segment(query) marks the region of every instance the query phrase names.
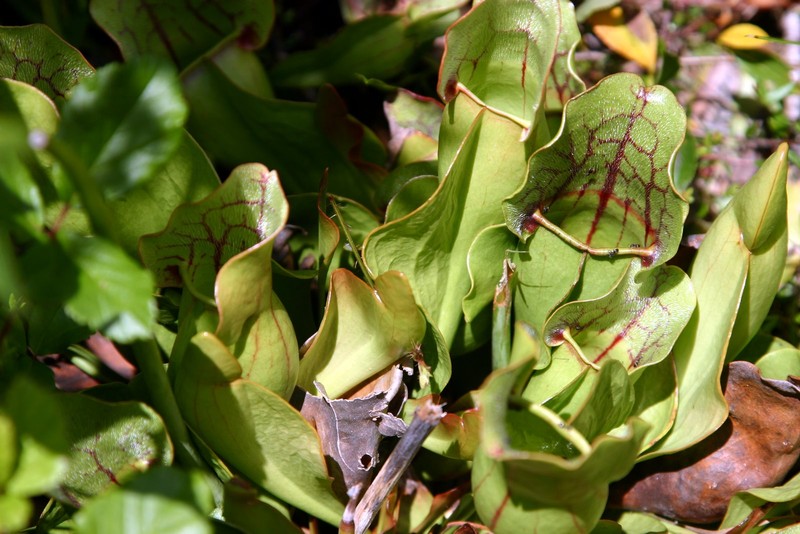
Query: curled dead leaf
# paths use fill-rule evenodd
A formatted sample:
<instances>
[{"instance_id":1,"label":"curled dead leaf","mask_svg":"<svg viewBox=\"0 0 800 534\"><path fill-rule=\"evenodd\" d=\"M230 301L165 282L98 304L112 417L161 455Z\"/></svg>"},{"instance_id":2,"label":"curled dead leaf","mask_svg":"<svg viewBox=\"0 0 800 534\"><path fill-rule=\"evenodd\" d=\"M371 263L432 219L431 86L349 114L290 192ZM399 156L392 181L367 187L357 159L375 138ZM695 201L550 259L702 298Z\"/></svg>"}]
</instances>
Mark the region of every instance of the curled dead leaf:
<instances>
[{"instance_id":1,"label":"curled dead leaf","mask_svg":"<svg viewBox=\"0 0 800 534\"><path fill-rule=\"evenodd\" d=\"M728 418L721 428L703 441L681 453L642 463L627 477L612 487L610 503L621 508L651 512L673 519L694 523L711 523L722 519L732 496L738 492L752 488L773 486L781 482L800 457L800 427L797 423L797 415L800 411L800 380L792 376L787 381L763 379L754 364L735 360L728 367L725 397L730 409Z\"/></svg>"}]
</instances>

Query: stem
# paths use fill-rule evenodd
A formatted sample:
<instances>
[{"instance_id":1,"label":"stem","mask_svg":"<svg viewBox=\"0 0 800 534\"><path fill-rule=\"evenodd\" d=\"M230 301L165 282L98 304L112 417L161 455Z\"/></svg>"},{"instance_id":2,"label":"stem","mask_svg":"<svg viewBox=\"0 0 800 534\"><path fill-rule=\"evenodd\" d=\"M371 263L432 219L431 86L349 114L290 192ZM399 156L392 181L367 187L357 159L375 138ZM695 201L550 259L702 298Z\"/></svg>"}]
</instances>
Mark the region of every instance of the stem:
<instances>
[{"instance_id":1,"label":"stem","mask_svg":"<svg viewBox=\"0 0 800 534\"><path fill-rule=\"evenodd\" d=\"M510 361L511 347L511 315L512 291L511 282L514 271L514 266L507 258L504 262L503 274L496 288L493 304L492 349L492 366L494 370L506 367Z\"/></svg>"},{"instance_id":2,"label":"stem","mask_svg":"<svg viewBox=\"0 0 800 534\"><path fill-rule=\"evenodd\" d=\"M174 444L177 456L184 465L206 471L207 469L204 462L192 443L167 377L157 344L153 338L133 343L133 348L140 371L147 386L151 402L164 421L167 430Z\"/></svg>"},{"instance_id":3,"label":"stem","mask_svg":"<svg viewBox=\"0 0 800 534\"><path fill-rule=\"evenodd\" d=\"M48 139L47 149L50 153L64 168L79 196L96 234L106 238L115 243L120 242L116 226L112 215L101 192L83 161L79 158L69 146L56 137Z\"/></svg>"}]
</instances>

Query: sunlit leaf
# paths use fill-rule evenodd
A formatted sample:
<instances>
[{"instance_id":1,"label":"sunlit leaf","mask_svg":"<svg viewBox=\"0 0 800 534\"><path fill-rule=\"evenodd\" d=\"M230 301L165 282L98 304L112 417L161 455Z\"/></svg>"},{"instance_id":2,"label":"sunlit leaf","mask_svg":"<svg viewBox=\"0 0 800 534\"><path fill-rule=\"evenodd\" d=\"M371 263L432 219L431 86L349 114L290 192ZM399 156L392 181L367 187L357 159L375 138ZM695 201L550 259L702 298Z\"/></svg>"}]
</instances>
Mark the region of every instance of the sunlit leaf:
<instances>
[{"instance_id":1,"label":"sunlit leaf","mask_svg":"<svg viewBox=\"0 0 800 534\"><path fill-rule=\"evenodd\" d=\"M360 123L347 115L342 102L331 96L332 89L322 89L319 103L315 104L257 97L236 86L211 62L202 62L184 80L186 95L192 109L187 128L214 160L231 167L249 162L260 162L279 172L286 194L305 193L318 190L324 173L328 171L328 191L371 206L372 192L379 177L384 176L382 146L375 136Z\"/></svg>"},{"instance_id":2,"label":"sunlit leaf","mask_svg":"<svg viewBox=\"0 0 800 534\"><path fill-rule=\"evenodd\" d=\"M572 54L582 39L575 18L575 9L572 3L566 0L560 0L561 22L555 56L547 82L545 104L548 111L561 111L568 100L585 90L585 84L575 72L572 63Z\"/></svg>"},{"instance_id":3,"label":"sunlit leaf","mask_svg":"<svg viewBox=\"0 0 800 534\"><path fill-rule=\"evenodd\" d=\"M719 382L725 360L737 354L755 334L767 312L777 290L783 268L787 245L786 213L787 145L783 144L762 166L717 218L707 233L698 251L690 272L693 287L697 296L697 306L688 324L675 344L674 350L680 395L675 424L669 434L651 450L655 454L664 454L680 450L698 442L721 425L727 415L727 409Z\"/></svg>"},{"instance_id":4,"label":"sunlit leaf","mask_svg":"<svg viewBox=\"0 0 800 534\"><path fill-rule=\"evenodd\" d=\"M99 69L95 75L82 80L63 107L63 113L57 136L60 140L68 145L81 160L102 191L110 197L118 196L150 178L163 166L176 150L181 140L182 128L188 113L176 73L169 65L149 58L122 65L112 64Z\"/></svg>"},{"instance_id":5,"label":"sunlit leaf","mask_svg":"<svg viewBox=\"0 0 800 534\"><path fill-rule=\"evenodd\" d=\"M594 13L589 19L593 31L604 44L627 59L634 61L652 73L656 68L658 44L658 35L654 24L646 10L642 9L631 18L626 21L623 9L620 5Z\"/></svg>"},{"instance_id":6,"label":"sunlit leaf","mask_svg":"<svg viewBox=\"0 0 800 534\"><path fill-rule=\"evenodd\" d=\"M21 27L0 27L0 78L14 79L34 86L60 105L64 103L66 96L81 79L91 76L95 72L78 50L77 50L63 40L47 26L38 24Z\"/></svg>"},{"instance_id":7,"label":"sunlit leaf","mask_svg":"<svg viewBox=\"0 0 800 534\"><path fill-rule=\"evenodd\" d=\"M662 86L645 87L639 77L629 74L618 74L606 78L591 89L567 104L561 132L552 143L535 153L530 162L528 183L504 205L508 226L521 237L527 237L541 226L556 233L575 247L599 255L629 254L643 256L646 267L663 263L677 251L683 223L688 207L672 186L669 167L684 136L685 115L672 93Z\"/></svg>"},{"instance_id":8,"label":"sunlit leaf","mask_svg":"<svg viewBox=\"0 0 800 534\"><path fill-rule=\"evenodd\" d=\"M301 415L283 399L273 392L252 382L242 375L242 368L226 346L210 333L200 333L194 337L182 360L182 372L177 375L175 383L175 394L183 416L194 431L233 468L275 496L331 524L338 524L345 506L335 498L317 434Z\"/></svg>"},{"instance_id":9,"label":"sunlit leaf","mask_svg":"<svg viewBox=\"0 0 800 534\"><path fill-rule=\"evenodd\" d=\"M153 280L151 274L136 263L120 248L99 237L84 238L61 231L59 240L75 269L74 278L68 282L72 290L66 297L64 312L77 322L99 330L116 341L127 342L148 337L155 322L156 312L153 294Z\"/></svg>"},{"instance_id":10,"label":"sunlit leaf","mask_svg":"<svg viewBox=\"0 0 800 534\"><path fill-rule=\"evenodd\" d=\"M220 317L216 335L221 341L231 347L243 370L243 376L255 383L268 388L285 398L289 397L294 389L299 363L297 343L291 321L283 305L273 291L272 254L274 241L286 222L288 215L288 205L275 172L265 173L266 169L259 165L249 165L236 171L246 180L260 183L262 210L255 222L258 233L264 237L262 241L228 260L216 276L215 295Z\"/></svg>"},{"instance_id":11,"label":"sunlit leaf","mask_svg":"<svg viewBox=\"0 0 800 534\"><path fill-rule=\"evenodd\" d=\"M0 85L0 150L0 221L11 230L32 236L38 236L44 219L45 198L53 193L52 185L43 183L36 171L34 155L26 143L29 131L38 130L51 135L57 127L58 116L52 102L39 91L26 84L9 80L1 80ZM40 156L39 163L53 165L46 156Z\"/></svg>"},{"instance_id":12,"label":"sunlit leaf","mask_svg":"<svg viewBox=\"0 0 800 534\"><path fill-rule=\"evenodd\" d=\"M55 494L67 504L78 506L111 487L122 483L128 478L155 465L168 465L172 462L173 450L162 421L151 408L141 403L130 402L120 403L106 403L81 394L65 394L58 399L65 411L67 433L71 445L69 469Z\"/></svg>"},{"instance_id":13,"label":"sunlit leaf","mask_svg":"<svg viewBox=\"0 0 800 534\"><path fill-rule=\"evenodd\" d=\"M636 420L619 427L614 436L602 435L590 444L580 433L570 427L553 412L541 406L529 405L514 409L508 407L509 397L519 379L524 377L526 366L524 362L491 375L481 390L480 403L483 420L481 445L476 454L473 466L472 479L476 510L485 523L492 531L500 533L525 531L537 528L570 531L577 529L588 531L597 523L604 508L610 482L624 476L633 464L647 425Z\"/></svg>"},{"instance_id":14,"label":"sunlit leaf","mask_svg":"<svg viewBox=\"0 0 800 534\"><path fill-rule=\"evenodd\" d=\"M260 48L266 41L274 21L274 8L272 0L254 0L214 1L197 4L183 0L161 1L153 4L143 0L128 2L121 6L110 0L91 0L89 8L93 18L117 43L126 59L144 56L157 56L170 60L181 70L222 43L233 38L238 38L241 46L248 48Z\"/></svg>"},{"instance_id":15,"label":"sunlit leaf","mask_svg":"<svg viewBox=\"0 0 800 534\"><path fill-rule=\"evenodd\" d=\"M546 341L552 346L559 345L592 366L598 366L606 358L617 359L630 371L639 367L660 362L668 355L679 334L691 316L695 302L688 276L678 268L665 266L650 270L642 270L638 261L634 261L612 292L596 300L571 302L557 309L548 320L545 327Z\"/></svg>"},{"instance_id":16,"label":"sunlit leaf","mask_svg":"<svg viewBox=\"0 0 800 534\"><path fill-rule=\"evenodd\" d=\"M768 42L758 37L768 37L768 34L760 27L750 23L741 23L735 24L727 28L720 33L717 38L717 43L732 49L741 50L752 50L764 47Z\"/></svg>"},{"instance_id":17,"label":"sunlit leaf","mask_svg":"<svg viewBox=\"0 0 800 534\"><path fill-rule=\"evenodd\" d=\"M469 13L452 26L446 34L447 46L440 72L438 91L443 100L449 102L461 91L467 91L495 110L525 124L525 136L531 131L544 96L546 78L554 58L561 25L560 3L556 0L539 0L535 2L515 0L476 3Z\"/></svg>"},{"instance_id":18,"label":"sunlit leaf","mask_svg":"<svg viewBox=\"0 0 800 534\"><path fill-rule=\"evenodd\" d=\"M88 502L75 516L75 532L82 534L102 534L108 532L124 532L132 534L147 534L159 532L167 532L185 534L210 534L214 531L206 514L210 493L199 473L190 474L174 469L161 468L152 470L137 477L122 487L114 489Z\"/></svg>"},{"instance_id":19,"label":"sunlit leaf","mask_svg":"<svg viewBox=\"0 0 800 534\"><path fill-rule=\"evenodd\" d=\"M426 329L424 317L418 309L413 294L405 277L397 272L386 272L374 280L374 289L345 269L341 269L332 273L330 293L325 315L319 330L300 363L299 386L314 392L314 381L321 382L330 398L336 398L387 368L421 344Z\"/></svg>"},{"instance_id":20,"label":"sunlit leaf","mask_svg":"<svg viewBox=\"0 0 800 534\"><path fill-rule=\"evenodd\" d=\"M157 284L161 287L171 287L180 286L187 281L202 294L210 297L213 293L216 274L225 262L240 252L268 238L283 221L282 215L273 216L273 210L287 210L275 173L256 163L236 168L225 183L202 201L179 207L174 213L167 228L160 233L143 237L140 246L143 262L155 273ZM182 277L181 270L185 270L186 279Z\"/></svg>"},{"instance_id":21,"label":"sunlit leaf","mask_svg":"<svg viewBox=\"0 0 800 534\"><path fill-rule=\"evenodd\" d=\"M63 478L68 468L67 456L69 445L62 413L57 397L32 381L30 378L20 375L10 385L4 393L0 407L6 425L13 424L14 428L9 437L15 441L13 447L3 451L4 461L13 465L14 470L10 477L3 482L3 493L26 498L45 492L52 491Z\"/></svg>"},{"instance_id":22,"label":"sunlit leaf","mask_svg":"<svg viewBox=\"0 0 800 534\"><path fill-rule=\"evenodd\" d=\"M731 500L727 513L719 528L730 528L742 523L756 509L768 503L795 504L800 500L800 475L795 475L782 485L768 488L755 488L736 494ZM778 515L773 513L769 515Z\"/></svg>"},{"instance_id":23,"label":"sunlit leaf","mask_svg":"<svg viewBox=\"0 0 800 534\"><path fill-rule=\"evenodd\" d=\"M518 124L494 114L462 94L448 105L440 135L440 172L443 176L438 189L420 208L406 216L380 227L368 236L364 246L364 257L369 269L376 274L396 269L407 276L419 303L441 332L447 344L452 344L462 320L461 301L469 291L471 284L467 267L467 256L474 240L485 228L503 222L499 202L517 188L524 173L525 162L528 152L525 145L519 141L522 129ZM453 162L447 167L441 167L448 160ZM495 176L503 176L504 180L497 180Z\"/></svg>"}]
</instances>

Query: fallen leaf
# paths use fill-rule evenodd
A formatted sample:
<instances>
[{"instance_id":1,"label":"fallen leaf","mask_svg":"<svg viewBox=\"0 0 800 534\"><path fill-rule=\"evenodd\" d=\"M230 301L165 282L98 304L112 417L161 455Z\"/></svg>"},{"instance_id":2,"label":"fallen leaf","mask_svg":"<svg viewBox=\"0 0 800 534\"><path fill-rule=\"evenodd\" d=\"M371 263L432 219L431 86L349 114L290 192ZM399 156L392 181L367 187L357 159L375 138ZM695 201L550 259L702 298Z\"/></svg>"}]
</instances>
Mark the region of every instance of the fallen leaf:
<instances>
[{"instance_id":1,"label":"fallen leaf","mask_svg":"<svg viewBox=\"0 0 800 534\"><path fill-rule=\"evenodd\" d=\"M758 26L748 23L741 23L729 27L722 31L717 38L717 43L732 49L739 50L750 50L759 49L766 45L768 41L758 38L768 36L767 32Z\"/></svg>"},{"instance_id":2,"label":"fallen leaf","mask_svg":"<svg viewBox=\"0 0 800 534\"><path fill-rule=\"evenodd\" d=\"M655 72L657 58L658 38L655 26L649 15L643 9L626 21L623 9L619 5L611 8L596 12L589 19L593 31L601 41L613 51L645 68L649 72Z\"/></svg>"},{"instance_id":3,"label":"fallen leaf","mask_svg":"<svg viewBox=\"0 0 800 534\"><path fill-rule=\"evenodd\" d=\"M781 482L800 456L800 425L796 424L800 406L800 387L798 379L792 376L788 381L764 379L752 363L736 361L729 364L725 396L730 409L729 417L720 429L700 443L680 453L662 457L641 464L625 479L612 487L610 504L622 508L656 513L673 519L695 523L711 523L722 519L732 496L740 491L760 487L771 487Z\"/></svg>"},{"instance_id":4,"label":"fallen leaf","mask_svg":"<svg viewBox=\"0 0 800 534\"><path fill-rule=\"evenodd\" d=\"M334 491L348 497L349 501L344 517L352 517L353 510L369 484L373 474L373 469L379 462L378 448L383 436L400 436L405 430L405 423L396 416L406 396L405 386L402 382L404 372L398 365L385 374L389 384L384 380L377 381L375 390L363 397L344 399L330 399L319 382L314 383L321 396L315 396L306 392L300 412L317 430L330 470L334 477ZM398 406L392 401L401 400Z\"/></svg>"}]
</instances>

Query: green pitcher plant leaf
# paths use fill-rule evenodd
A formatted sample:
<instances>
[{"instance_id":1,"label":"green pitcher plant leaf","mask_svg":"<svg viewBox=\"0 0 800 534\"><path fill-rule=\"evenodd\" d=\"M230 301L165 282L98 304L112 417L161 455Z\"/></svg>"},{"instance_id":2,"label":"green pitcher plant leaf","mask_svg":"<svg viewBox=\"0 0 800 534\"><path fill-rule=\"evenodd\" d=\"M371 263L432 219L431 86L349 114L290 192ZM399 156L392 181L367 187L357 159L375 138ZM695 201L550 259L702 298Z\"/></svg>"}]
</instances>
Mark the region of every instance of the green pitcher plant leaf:
<instances>
[{"instance_id":1,"label":"green pitcher plant leaf","mask_svg":"<svg viewBox=\"0 0 800 534\"><path fill-rule=\"evenodd\" d=\"M438 189L420 208L406 216L378 228L368 236L364 245L364 260L373 276L391 270L398 270L407 276L420 305L441 332L448 346L452 346L463 319L461 304L471 285L467 259L472 244L483 230L503 221L498 203L518 187L523 176L528 152L525 144L519 141L522 129L517 123L493 113L461 93L447 105L440 134L440 181ZM449 167L443 167L444 161L453 161ZM502 266L502 256L497 262Z\"/></svg>"},{"instance_id":2,"label":"green pitcher plant leaf","mask_svg":"<svg viewBox=\"0 0 800 534\"><path fill-rule=\"evenodd\" d=\"M786 211L787 145L783 144L762 166L717 218L707 232L690 270L691 279L697 298L697 306L688 324L675 343L674 352L677 370L679 397L676 419L671 431L649 451L651 455L666 454L684 449L700 441L719 427L727 416L728 410L720 387L720 377L726 357L737 354L755 334L754 325L760 325L777 291L787 247Z\"/></svg>"},{"instance_id":3,"label":"green pitcher plant leaf","mask_svg":"<svg viewBox=\"0 0 800 534\"><path fill-rule=\"evenodd\" d=\"M393 77L402 72L414 58L420 47L430 42L441 34L458 16L457 8L466 1L456 2L436 2L412 7L407 14L379 14L362 19L346 26L329 41L321 44L313 50L295 53L276 66L269 74L276 86L313 87L326 83L338 85L356 82L360 80L374 78L379 80Z\"/></svg>"},{"instance_id":4,"label":"green pitcher plant leaf","mask_svg":"<svg viewBox=\"0 0 800 534\"><path fill-rule=\"evenodd\" d=\"M215 334L223 343L229 346L241 365L244 377L275 392L284 398L289 398L295 386L299 363L298 348L292 323L282 303L273 290L272 255L274 241L288 218L288 205L275 172L269 172L259 164L240 167L236 172L243 180L260 184L259 199L250 205L260 204L258 218L255 222L258 234L264 237L262 241L231 258L222 266L216 278L215 293L219 314L219 323Z\"/></svg>"},{"instance_id":5,"label":"green pitcher plant leaf","mask_svg":"<svg viewBox=\"0 0 800 534\"><path fill-rule=\"evenodd\" d=\"M300 413L274 392L247 379L242 373L242 368L226 346L211 333L202 332L195 335L182 360L183 372L177 375L175 383L175 394L182 413L190 427L233 468L278 498L332 524L337 524L345 507L335 497L317 434Z\"/></svg>"},{"instance_id":6,"label":"green pitcher plant leaf","mask_svg":"<svg viewBox=\"0 0 800 534\"><path fill-rule=\"evenodd\" d=\"M585 254L574 248L550 232L536 232L524 243L518 243L510 257L516 268L516 280L513 306L516 319L527 323L541 332L550 313L564 301L578 282L585 262Z\"/></svg>"},{"instance_id":7,"label":"green pitcher plant leaf","mask_svg":"<svg viewBox=\"0 0 800 534\"><path fill-rule=\"evenodd\" d=\"M172 463L173 449L161 418L150 407L138 402L107 403L81 394L65 394L58 399L65 411L67 433L71 444L69 468L55 495L66 503L78 507L94 496L155 465L168 465Z\"/></svg>"},{"instance_id":8,"label":"green pitcher plant leaf","mask_svg":"<svg viewBox=\"0 0 800 534\"><path fill-rule=\"evenodd\" d=\"M632 413L651 425L643 441L642 451L646 451L666 434L672 426L676 416L678 397L676 370L673 356L670 356L658 363L639 368L631 374L635 395L635 403Z\"/></svg>"},{"instance_id":9,"label":"green pitcher plant leaf","mask_svg":"<svg viewBox=\"0 0 800 534\"><path fill-rule=\"evenodd\" d=\"M755 488L735 494L732 498L726 515L721 524L720 528L731 528L744 522L752 512L768 503L793 504L800 502L800 475L796 475L780 486L768 488ZM768 509L766 518L775 517L779 519L780 507L776 509Z\"/></svg>"},{"instance_id":10,"label":"green pitcher plant leaf","mask_svg":"<svg viewBox=\"0 0 800 534\"><path fill-rule=\"evenodd\" d=\"M561 111L568 100L586 90L585 85L575 72L572 63L572 58L574 51L581 39L580 33L575 16L575 9L571 1L560 0L561 23L559 29L556 52L546 87L545 106L547 111Z\"/></svg>"},{"instance_id":11,"label":"green pitcher plant leaf","mask_svg":"<svg viewBox=\"0 0 800 534\"><path fill-rule=\"evenodd\" d=\"M560 132L552 142L535 153L529 164L527 184L504 204L507 224L519 237L526 238L541 227L553 232L576 248L596 255L613 257L618 254L641 256L646 267L657 265L672 257L677 250L688 205L672 186L669 168L683 139L686 123L685 114L671 92L662 86L647 87L637 75L617 74L608 77L567 103Z\"/></svg>"},{"instance_id":12,"label":"green pitcher plant leaf","mask_svg":"<svg viewBox=\"0 0 800 534\"><path fill-rule=\"evenodd\" d=\"M555 56L562 19L560 2L556 0L538 0L534 2L518 0L502 0L479 3L447 31L445 55L442 60L437 93L447 103L460 92L466 92L498 114L512 118L524 127L521 135L526 138L534 128L537 112L543 102L546 80Z\"/></svg>"},{"instance_id":13,"label":"green pitcher plant leaf","mask_svg":"<svg viewBox=\"0 0 800 534\"><path fill-rule=\"evenodd\" d=\"M188 473L174 468L155 468L136 477L121 487L117 487L89 502L75 516L75 532L82 534L101 534L105 532L149 533L164 532L211 534L214 530L208 516L208 503L211 499L210 491L199 472Z\"/></svg>"},{"instance_id":14,"label":"green pitcher plant leaf","mask_svg":"<svg viewBox=\"0 0 800 534\"><path fill-rule=\"evenodd\" d=\"M81 53L63 40L47 26L40 24L34 24L29 26L19 27L0 27L0 78L8 78L29 84L37 88L60 106L75 85L83 79L93 75L94 70Z\"/></svg>"},{"instance_id":15,"label":"green pitcher plant leaf","mask_svg":"<svg viewBox=\"0 0 800 534\"><path fill-rule=\"evenodd\" d=\"M243 163L260 162L280 173L283 186L288 195L319 191L319 184L327 168L328 178L328 192L350 198L368 206L372 204L372 192L379 178L385 174L383 149L374 134L343 111L343 104L329 95L333 89L323 90L318 104L296 102L258 97L238 87L213 63L206 61L197 65L183 78L186 97L193 110L186 127L215 161L232 167Z\"/></svg>"},{"instance_id":16,"label":"green pitcher plant leaf","mask_svg":"<svg viewBox=\"0 0 800 534\"><path fill-rule=\"evenodd\" d=\"M91 0L89 7L92 17L116 42L126 60L143 56L157 56L171 61L181 70L196 60L210 52L220 44L233 38L238 38L242 47L253 49L263 46L271 30L274 19L274 6L272 0L254 0L214 1L197 4L183 0L171 0L152 3L142 0L127 2L121 6L110 0Z\"/></svg>"},{"instance_id":17,"label":"green pitcher plant leaf","mask_svg":"<svg viewBox=\"0 0 800 534\"><path fill-rule=\"evenodd\" d=\"M76 87L64 107L57 138L68 145L84 163L92 177L109 197L118 196L147 180L166 163L180 143L183 125L188 114L188 109L182 96L176 72L167 64L150 58L123 65L109 65L99 69L94 76L83 79Z\"/></svg>"},{"instance_id":18,"label":"green pitcher plant leaf","mask_svg":"<svg viewBox=\"0 0 800 534\"><path fill-rule=\"evenodd\" d=\"M109 200L109 204L118 225L120 243L131 253L137 253L140 236L158 232L165 228L173 211L182 204L199 201L213 192L220 184L220 179L199 145L184 131L179 145L162 169L140 187L131 190L122 198ZM72 211L78 211L74 206Z\"/></svg>"},{"instance_id":19,"label":"green pitcher plant leaf","mask_svg":"<svg viewBox=\"0 0 800 534\"><path fill-rule=\"evenodd\" d=\"M419 95L403 89L399 89L393 99L384 103L384 110L390 130L389 151L395 157L399 167L403 165L436 157L438 146L438 141L442 115L442 105L437 100Z\"/></svg>"},{"instance_id":20,"label":"green pitcher plant leaf","mask_svg":"<svg viewBox=\"0 0 800 534\"><path fill-rule=\"evenodd\" d=\"M624 476L634 464L647 424L634 418L623 424L611 434L603 434L590 442L576 429L570 426L554 412L540 405L515 402L518 382L527 374L531 364L524 361L493 373L481 388L479 404L482 414L481 444L476 453L473 465L472 480L476 510L486 526L498 534L533 530L539 528L557 531L590 531L600 519L608 493L608 483ZM627 381L627 374L620 364L613 362L609 368L617 367L622 373L606 373L608 382ZM597 387L598 394L608 389ZM509 403L519 407L510 408Z\"/></svg>"},{"instance_id":21,"label":"green pitcher plant leaf","mask_svg":"<svg viewBox=\"0 0 800 534\"><path fill-rule=\"evenodd\" d=\"M659 362L668 355L680 332L690 319L695 303L694 297L688 276L677 267L667 266L642 271L640 260L633 260L615 288L608 294L595 300L571 302L560 307L549 318L545 326L545 334L548 344L569 352L591 367L598 368L603 360L608 358L620 361L629 372L639 367Z\"/></svg>"},{"instance_id":22,"label":"green pitcher plant leaf","mask_svg":"<svg viewBox=\"0 0 800 534\"><path fill-rule=\"evenodd\" d=\"M337 269L331 275L331 286L325 315L318 331L300 363L298 385L309 391L315 391L314 381L322 384L329 398L337 398L391 366L421 344L426 331L425 318L418 309L409 283L402 274L390 271L378 276L370 286L345 269Z\"/></svg>"},{"instance_id":23,"label":"green pitcher plant leaf","mask_svg":"<svg viewBox=\"0 0 800 534\"><path fill-rule=\"evenodd\" d=\"M236 168L222 185L202 201L178 207L173 214L167 228L156 234L144 236L140 241L140 252L143 262L155 275L158 287L178 287L188 284L200 294L210 298L214 295L214 285L217 273L228 260L237 254L268 238L285 220L286 203L276 173L259 164L251 164Z\"/></svg>"}]
</instances>

